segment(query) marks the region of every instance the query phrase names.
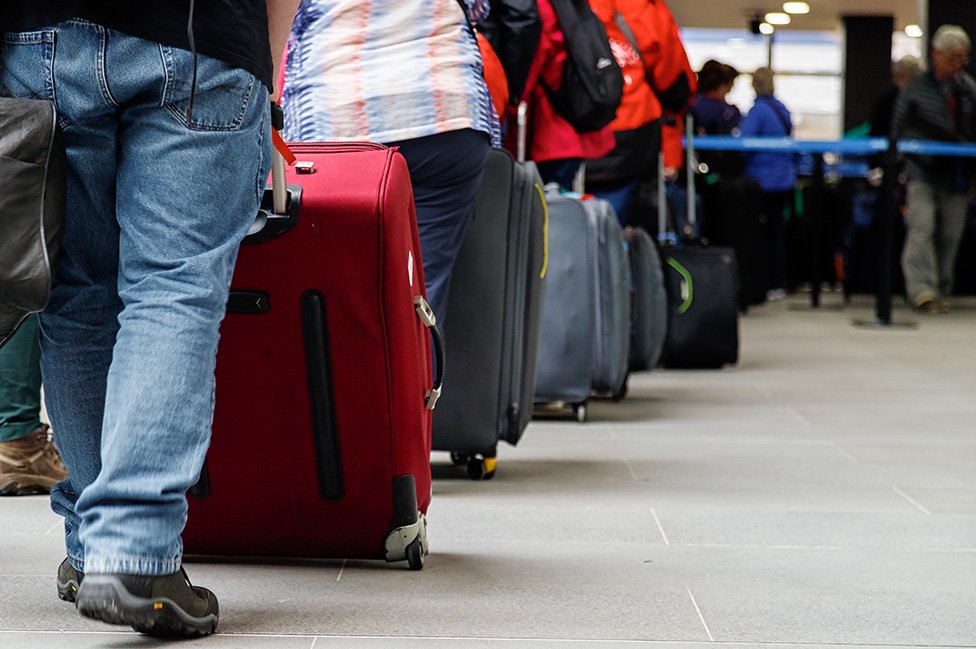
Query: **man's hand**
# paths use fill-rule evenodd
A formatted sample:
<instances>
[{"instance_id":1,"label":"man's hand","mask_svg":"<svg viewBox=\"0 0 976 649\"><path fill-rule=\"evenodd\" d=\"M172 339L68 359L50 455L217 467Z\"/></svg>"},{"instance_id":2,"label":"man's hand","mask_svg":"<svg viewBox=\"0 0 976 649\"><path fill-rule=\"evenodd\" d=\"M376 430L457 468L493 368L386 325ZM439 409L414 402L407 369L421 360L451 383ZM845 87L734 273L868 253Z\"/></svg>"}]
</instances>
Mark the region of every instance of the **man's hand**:
<instances>
[{"instance_id":1,"label":"man's hand","mask_svg":"<svg viewBox=\"0 0 976 649\"><path fill-rule=\"evenodd\" d=\"M283 63L282 56L300 0L266 0L270 44L273 61L273 78L274 90L271 95L271 101L277 103L281 90L278 86L278 81L280 74L280 67Z\"/></svg>"}]
</instances>

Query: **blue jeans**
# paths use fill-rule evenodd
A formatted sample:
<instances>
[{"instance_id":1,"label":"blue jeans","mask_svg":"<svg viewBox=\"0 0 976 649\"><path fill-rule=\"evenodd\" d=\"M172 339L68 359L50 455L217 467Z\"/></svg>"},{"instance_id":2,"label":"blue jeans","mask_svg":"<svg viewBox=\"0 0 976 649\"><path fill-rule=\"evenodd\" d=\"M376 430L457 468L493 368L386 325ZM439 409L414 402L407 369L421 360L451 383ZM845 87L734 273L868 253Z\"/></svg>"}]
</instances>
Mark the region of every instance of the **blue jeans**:
<instances>
[{"instance_id":1,"label":"blue jeans","mask_svg":"<svg viewBox=\"0 0 976 649\"><path fill-rule=\"evenodd\" d=\"M629 224L631 210L639 185L639 179L633 179L614 185L600 185L592 191L597 197L609 202L613 208L621 227L625 227Z\"/></svg>"},{"instance_id":2,"label":"blue jeans","mask_svg":"<svg viewBox=\"0 0 976 649\"><path fill-rule=\"evenodd\" d=\"M210 439L217 341L239 243L253 222L270 165L268 91L252 75L200 54L191 121L187 118L194 58L189 52L123 34L86 21L71 20L37 32L4 34L2 82L9 94L54 99L65 136L69 164L67 228L51 301L41 318L42 373L57 443L71 476L52 490L52 508L64 517L68 557L76 568L92 573L169 574L180 568L187 506L184 492L197 480Z\"/></svg>"}]
</instances>

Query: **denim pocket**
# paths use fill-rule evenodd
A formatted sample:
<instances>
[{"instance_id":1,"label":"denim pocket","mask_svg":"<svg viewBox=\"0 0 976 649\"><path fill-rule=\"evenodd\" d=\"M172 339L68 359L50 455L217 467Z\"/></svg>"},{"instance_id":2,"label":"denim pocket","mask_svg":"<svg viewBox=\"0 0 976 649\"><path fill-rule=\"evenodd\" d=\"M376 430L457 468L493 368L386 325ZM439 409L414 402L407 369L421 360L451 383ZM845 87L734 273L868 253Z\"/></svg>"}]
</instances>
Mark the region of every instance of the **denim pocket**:
<instances>
[{"instance_id":1,"label":"denim pocket","mask_svg":"<svg viewBox=\"0 0 976 649\"><path fill-rule=\"evenodd\" d=\"M12 32L4 33L0 53L0 93L9 97L50 100L57 104L53 70L56 36L54 29L28 32ZM59 117L62 127L67 125L59 112Z\"/></svg>"},{"instance_id":2,"label":"denim pocket","mask_svg":"<svg viewBox=\"0 0 976 649\"><path fill-rule=\"evenodd\" d=\"M160 51L166 75L166 86L163 93L163 104L187 129L205 131L238 131L244 119L256 81L255 77L245 70L233 67L216 58L201 54L197 55L196 85L193 89L193 75L194 57L190 52L178 48L160 45ZM188 120L191 91L193 95L192 118Z\"/></svg>"}]
</instances>

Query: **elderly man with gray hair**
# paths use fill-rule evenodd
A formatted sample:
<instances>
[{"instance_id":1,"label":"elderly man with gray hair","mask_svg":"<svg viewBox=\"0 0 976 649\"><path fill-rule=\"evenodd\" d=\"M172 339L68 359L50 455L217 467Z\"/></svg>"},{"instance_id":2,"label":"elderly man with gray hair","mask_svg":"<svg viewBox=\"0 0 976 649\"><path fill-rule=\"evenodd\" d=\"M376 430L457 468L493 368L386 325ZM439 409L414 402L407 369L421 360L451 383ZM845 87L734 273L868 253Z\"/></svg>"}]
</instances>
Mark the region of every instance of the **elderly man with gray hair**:
<instances>
[{"instance_id":1,"label":"elderly man with gray hair","mask_svg":"<svg viewBox=\"0 0 976 649\"><path fill-rule=\"evenodd\" d=\"M970 187L976 175L976 162L966 158L914 155L908 157L907 237L902 256L902 263L908 297L913 307L921 313L947 313L956 255L965 224ZM971 142L976 140L976 81L964 71L971 47L970 37L957 25L944 25L935 32L932 40L930 69L914 78L899 96L892 125L894 135L900 138Z\"/></svg>"}]
</instances>

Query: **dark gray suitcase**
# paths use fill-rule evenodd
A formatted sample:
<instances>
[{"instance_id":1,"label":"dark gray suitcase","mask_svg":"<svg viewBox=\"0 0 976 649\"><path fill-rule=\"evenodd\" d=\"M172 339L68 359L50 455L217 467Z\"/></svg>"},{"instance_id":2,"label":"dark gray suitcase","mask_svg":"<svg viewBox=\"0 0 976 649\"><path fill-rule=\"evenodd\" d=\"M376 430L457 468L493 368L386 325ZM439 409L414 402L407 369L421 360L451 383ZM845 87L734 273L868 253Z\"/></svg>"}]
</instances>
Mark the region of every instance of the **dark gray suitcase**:
<instances>
[{"instance_id":1,"label":"dark gray suitcase","mask_svg":"<svg viewBox=\"0 0 976 649\"><path fill-rule=\"evenodd\" d=\"M607 201L596 199L585 199L583 204L590 218L590 226L593 233L592 243L597 247L595 257L597 268L594 286L596 313L594 324L594 357L592 382L591 386L594 393L618 399L625 395L629 364L631 320L631 274L626 241L615 212Z\"/></svg>"},{"instance_id":2,"label":"dark gray suitcase","mask_svg":"<svg viewBox=\"0 0 976 649\"><path fill-rule=\"evenodd\" d=\"M667 331L668 311L667 295L665 291L661 259L656 246L647 232L640 228L629 228L625 230L631 267L632 289L631 344L630 361L630 371L643 371L653 369L659 362Z\"/></svg>"},{"instance_id":3,"label":"dark gray suitcase","mask_svg":"<svg viewBox=\"0 0 976 649\"><path fill-rule=\"evenodd\" d=\"M597 271L596 251L589 215L581 201L561 195L557 189L547 191L546 198L549 209L549 265L546 280L546 298L543 305L534 396L535 404L563 403L572 407L578 420L586 420L586 404L592 388L594 352L595 288Z\"/></svg>"},{"instance_id":4,"label":"dark gray suitcase","mask_svg":"<svg viewBox=\"0 0 976 649\"><path fill-rule=\"evenodd\" d=\"M433 417L433 450L450 451L455 464L467 464L470 478L477 479L492 477L495 467L495 451L499 439L516 445L532 415L533 393L546 260L545 236L546 208L541 182L534 164L518 165L506 151L496 150L489 153L482 190L478 196L474 216L456 263L451 282L445 328L451 359L445 378L445 389Z\"/></svg>"}]
</instances>

